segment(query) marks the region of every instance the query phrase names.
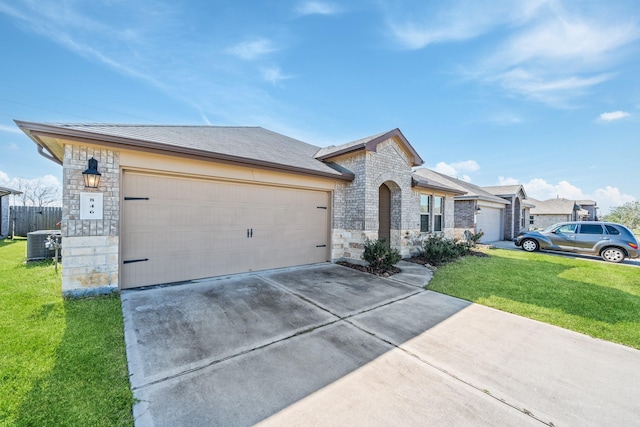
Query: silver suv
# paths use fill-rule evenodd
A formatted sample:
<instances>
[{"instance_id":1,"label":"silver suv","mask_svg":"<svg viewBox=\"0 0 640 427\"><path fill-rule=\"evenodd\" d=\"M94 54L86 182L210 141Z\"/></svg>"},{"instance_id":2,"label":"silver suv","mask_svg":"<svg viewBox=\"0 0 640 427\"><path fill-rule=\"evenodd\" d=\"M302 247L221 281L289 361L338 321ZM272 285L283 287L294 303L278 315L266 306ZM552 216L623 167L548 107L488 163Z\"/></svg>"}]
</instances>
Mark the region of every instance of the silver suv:
<instances>
[{"instance_id":1,"label":"silver suv","mask_svg":"<svg viewBox=\"0 0 640 427\"><path fill-rule=\"evenodd\" d=\"M629 229L622 225L614 223L591 221L582 221L580 222L566 222L555 224L543 230L521 232L514 240L515 245L526 251L531 252L542 249L590 254L599 256L606 261L618 263L623 261L626 257L635 259L639 256L637 239Z\"/></svg>"}]
</instances>

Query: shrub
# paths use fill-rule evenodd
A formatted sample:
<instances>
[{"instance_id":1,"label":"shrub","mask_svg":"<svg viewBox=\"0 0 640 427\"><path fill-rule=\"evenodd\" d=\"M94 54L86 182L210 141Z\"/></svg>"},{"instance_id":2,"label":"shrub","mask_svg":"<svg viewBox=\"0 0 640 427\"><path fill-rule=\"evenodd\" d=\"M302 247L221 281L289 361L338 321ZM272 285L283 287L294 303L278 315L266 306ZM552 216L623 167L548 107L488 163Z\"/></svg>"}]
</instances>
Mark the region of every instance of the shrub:
<instances>
[{"instance_id":1,"label":"shrub","mask_svg":"<svg viewBox=\"0 0 640 427\"><path fill-rule=\"evenodd\" d=\"M387 244L384 238L377 240L372 240L366 239L364 246L364 253L361 257L370 264L368 265L376 270L391 270L394 265L401 260L401 256L398 250L391 248L389 244Z\"/></svg>"},{"instance_id":2,"label":"shrub","mask_svg":"<svg viewBox=\"0 0 640 427\"><path fill-rule=\"evenodd\" d=\"M461 241L453 239L449 239L440 234L429 236L423 243L421 256L433 264L441 264L452 260L462 256L467 255L475 244L474 240L465 241Z\"/></svg>"}]
</instances>

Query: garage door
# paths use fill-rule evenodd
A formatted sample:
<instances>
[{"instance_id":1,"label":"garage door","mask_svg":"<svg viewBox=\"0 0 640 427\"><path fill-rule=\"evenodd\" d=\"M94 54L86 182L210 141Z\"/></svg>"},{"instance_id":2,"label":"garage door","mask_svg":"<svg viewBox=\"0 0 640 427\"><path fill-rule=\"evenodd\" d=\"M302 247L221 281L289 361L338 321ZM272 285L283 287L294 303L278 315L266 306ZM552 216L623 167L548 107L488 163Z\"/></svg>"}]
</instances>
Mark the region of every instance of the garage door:
<instances>
[{"instance_id":1,"label":"garage door","mask_svg":"<svg viewBox=\"0 0 640 427\"><path fill-rule=\"evenodd\" d=\"M155 284L168 283L221 275L320 262L328 260L330 200L328 192L182 178L141 173L125 172L123 178L121 253L121 288L129 288Z\"/></svg>"},{"instance_id":2,"label":"garage door","mask_svg":"<svg viewBox=\"0 0 640 427\"><path fill-rule=\"evenodd\" d=\"M478 231L481 230L485 233L480 240L480 242L484 243L502 240L502 214L501 216L502 209L498 209L489 207L482 206L480 211L478 211L476 218L476 227Z\"/></svg>"}]
</instances>

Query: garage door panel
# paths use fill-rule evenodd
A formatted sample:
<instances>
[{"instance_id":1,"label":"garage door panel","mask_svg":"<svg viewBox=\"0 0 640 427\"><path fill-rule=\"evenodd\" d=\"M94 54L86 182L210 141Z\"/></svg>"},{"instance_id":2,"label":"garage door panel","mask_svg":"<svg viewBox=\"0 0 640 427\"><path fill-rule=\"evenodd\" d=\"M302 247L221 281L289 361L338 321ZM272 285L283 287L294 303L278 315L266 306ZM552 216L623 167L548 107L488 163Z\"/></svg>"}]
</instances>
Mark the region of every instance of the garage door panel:
<instances>
[{"instance_id":1,"label":"garage door panel","mask_svg":"<svg viewBox=\"0 0 640 427\"><path fill-rule=\"evenodd\" d=\"M478 231L482 231L484 234L480 240L481 243L491 242L501 240L502 232L502 211L501 209L486 207L482 207L476 218L476 227Z\"/></svg>"},{"instance_id":2,"label":"garage door panel","mask_svg":"<svg viewBox=\"0 0 640 427\"><path fill-rule=\"evenodd\" d=\"M329 192L178 178L148 174L125 172L123 180L123 197L145 197L149 200L125 200L123 205L121 282L123 288L181 281L218 275L326 261L328 257ZM141 262L127 263L124 260L149 259ZM252 237L247 237L247 229L252 229Z\"/></svg>"}]
</instances>

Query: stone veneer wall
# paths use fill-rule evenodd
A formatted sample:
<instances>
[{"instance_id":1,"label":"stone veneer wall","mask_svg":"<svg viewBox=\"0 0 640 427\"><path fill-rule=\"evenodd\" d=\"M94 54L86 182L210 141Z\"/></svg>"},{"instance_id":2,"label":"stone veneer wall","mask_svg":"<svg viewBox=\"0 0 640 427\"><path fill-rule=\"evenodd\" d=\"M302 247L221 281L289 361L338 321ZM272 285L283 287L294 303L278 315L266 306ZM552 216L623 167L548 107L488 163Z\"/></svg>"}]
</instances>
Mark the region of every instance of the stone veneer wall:
<instances>
[{"instance_id":1,"label":"stone veneer wall","mask_svg":"<svg viewBox=\"0 0 640 427\"><path fill-rule=\"evenodd\" d=\"M62 233L62 290L64 295L83 295L107 293L118 289L119 247L119 155L117 151L78 145L65 145L63 167L63 205L61 229ZM98 192L103 194L104 207L102 220L80 220L80 192ZM82 172L87 169L88 161L92 156L98 161L98 170L102 173L98 189L85 189Z\"/></svg>"},{"instance_id":2,"label":"stone veneer wall","mask_svg":"<svg viewBox=\"0 0 640 427\"><path fill-rule=\"evenodd\" d=\"M474 233L476 225L475 218L476 213L475 208L476 204L474 200L460 200L455 202L454 229L454 237L458 239L464 239L464 233L468 230Z\"/></svg>"},{"instance_id":3,"label":"stone veneer wall","mask_svg":"<svg viewBox=\"0 0 640 427\"><path fill-rule=\"evenodd\" d=\"M420 231L420 215L419 211L420 193L411 187L411 161L406 153L393 138L378 144L375 151L364 151L333 160L338 164L353 172L355 176L354 181L337 183L334 193L332 239L332 257L334 261L347 260L361 264L365 239L378 239L379 215L379 188L383 183L388 185L391 190L391 246L399 250L403 258L416 253L424 236ZM445 221L453 221L453 202L452 197L450 201L445 198Z\"/></svg>"}]
</instances>

